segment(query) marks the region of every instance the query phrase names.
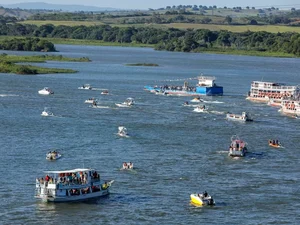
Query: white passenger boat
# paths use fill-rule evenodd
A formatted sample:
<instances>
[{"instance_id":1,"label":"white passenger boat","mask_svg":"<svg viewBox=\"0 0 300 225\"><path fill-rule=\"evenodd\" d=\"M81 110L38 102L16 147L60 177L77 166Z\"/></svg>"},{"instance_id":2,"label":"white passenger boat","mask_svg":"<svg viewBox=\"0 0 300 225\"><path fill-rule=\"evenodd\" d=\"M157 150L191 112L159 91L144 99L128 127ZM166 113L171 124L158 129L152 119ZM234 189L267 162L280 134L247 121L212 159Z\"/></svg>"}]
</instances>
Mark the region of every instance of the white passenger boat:
<instances>
[{"instance_id":1,"label":"white passenger boat","mask_svg":"<svg viewBox=\"0 0 300 225\"><path fill-rule=\"evenodd\" d=\"M193 204L201 206L206 205L215 205L215 202L213 198L206 192L205 192L201 194L192 194L190 195L190 199Z\"/></svg>"},{"instance_id":2,"label":"white passenger boat","mask_svg":"<svg viewBox=\"0 0 300 225\"><path fill-rule=\"evenodd\" d=\"M79 89L88 90L92 90L92 88L90 84L85 84L80 87L77 88Z\"/></svg>"},{"instance_id":3,"label":"white passenger boat","mask_svg":"<svg viewBox=\"0 0 300 225\"><path fill-rule=\"evenodd\" d=\"M109 94L108 90L103 90L101 93L101 95L108 95Z\"/></svg>"},{"instance_id":4,"label":"white passenger boat","mask_svg":"<svg viewBox=\"0 0 300 225\"><path fill-rule=\"evenodd\" d=\"M250 90L246 99L253 101L263 102L268 103L270 99L284 100L285 99L292 98L300 94L300 90L298 86L288 86L284 84L278 83L269 82L257 81L252 81Z\"/></svg>"},{"instance_id":5,"label":"white passenger boat","mask_svg":"<svg viewBox=\"0 0 300 225\"><path fill-rule=\"evenodd\" d=\"M234 157L243 157L246 153L247 151L246 142L245 142L238 137L238 136L235 135L231 137L231 143L229 148L229 152L228 155Z\"/></svg>"},{"instance_id":6,"label":"white passenger boat","mask_svg":"<svg viewBox=\"0 0 300 225\"><path fill-rule=\"evenodd\" d=\"M126 102L120 103L116 103L115 102L116 106L121 107L131 107L135 103L133 98L128 98L124 101Z\"/></svg>"},{"instance_id":7,"label":"white passenger boat","mask_svg":"<svg viewBox=\"0 0 300 225\"><path fill-rule=\"evenodd\" d=\"M47 95L54 94L54 93L50 88L46 87L45 87L37 92L41 95Z\"/></svg>"},{"instance_id":8,"label":"white passenger boat","mask_svg":"<svg viewBox=\"0 0 300 225\"><path fill-rule=\"evenodd\" d=\"M121 137L129 137L127 130L127 128L123 126L119 126L118 129L118 133L117 134Z\"/></svg>"},{"instance_id":9,"label":"white passenger boat","mask_svg":"<svg viewBox=\"0 0 300 225\"><path fill-rule=\"evenodd\" d=\"M43 113L42 111L41 116L46 116L44 117L50 116L54 116L54 114L50 111L49 111L47 107L45 107Z\"/></svg>"},{"instance_id":10,"label":"white passenger boat","mask_svg":"<svg viewBox=\"0 0 300 225\"><path fill-rule=\"evenodd\" d=\"M46 159L50 161L58 160L58 159L62 157L62 156L59 152L55 151L51 151L46 154Z\"/></svg>"},{"instance_id":11,"label":"white passenger boat","mask_svg":"<svg viewBox=\"0 0 300 225\"><path fill-rule=\"evenodd\" d=\"M95 98L90 98L87 100L85 100L85 103L90 104L92 104L94 101L97 102L97 99Z\"/></svg>"},{"instance_id":12,"label":"white passenger boat","mask_svg":"<svg viewBox=\"0 0 300 225\"><path fill-rule=\"evenodd\" d=\"M226 115L226 119L229 120L236 121L245 122L249 122L254 120L252 119L251 119L248 113L244 112L242 112L242 115L227 113Z\"/></svg>"},{"instance_id":13,"label":"white passenger boat","mask_svg":"<svg viewBox=\"0 0 300 225\"><path fill-rule=\"evenodd\" d=\"M36 185L35 198L47 202L63 202L80 201L92 199L107 195L109 194L109 189L114 180L108 181L104 181L100 179L100 175L93 169L78 169L58 171L45 171L46 176L42 178L36 178Z\"/></svg>"},{"instance_id":14,"label":"white passenger boat","mask_svg":"<svg viewBox=\"0 0 300 225\"><path fill-rule=\"evenodd\" d=\"M290 116L296 117L296 118L300 116L300 100L287 100L282 102L281 109L279 111L284 114Z\"/></svg>"},{"instance_id":15,"label":"white passenger boat","mask_svg":"<svg viewBox=\"0 0 300 225\"><path fill-rule=\"evenodd\" d=\"M199 106L195 107L196 108L192 111L199 112L207 112L207 110L204 104L203 106Z\"/></svg>"},{"instance_id":16,"label":"white passenger boat","mask_svg":"<svg viewBox=\"0 0 300 225\"><path fill-rule=\"evenodd\" d=\"M133 163L131 162L124 162L122 166L123 171L124 170L128 170L133 169Z\"/></svg>"}]
</instances>

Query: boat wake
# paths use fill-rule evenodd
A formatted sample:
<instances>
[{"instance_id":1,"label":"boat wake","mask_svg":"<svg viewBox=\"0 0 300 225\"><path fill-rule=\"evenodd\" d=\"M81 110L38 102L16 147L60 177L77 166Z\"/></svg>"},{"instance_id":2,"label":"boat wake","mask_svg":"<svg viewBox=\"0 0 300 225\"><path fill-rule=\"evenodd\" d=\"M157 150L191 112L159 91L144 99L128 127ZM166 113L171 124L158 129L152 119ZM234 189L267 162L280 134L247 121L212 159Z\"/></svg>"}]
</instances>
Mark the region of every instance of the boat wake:
<instances>
[{"instance_id":1,"label":"boat wake","mask_svg":"<svg viewBox=\"0 0 300 225\"><path fill-rule=\"evenodd\" d=\"M203 100L204 103L210 103L217 104L221 104L225 102L217 101L209 101Z\"/></svg>"},{"instance_id":2,"label":"boat wake","mask_svg":"<svg viewBox=\"0 0 300 225\"><path fill-rule=\"evenodd\" d=\"M90 106L88 107L102 109L107 109L111 107L107 106L100 106L98 105L96 106L92 105L94 106Z\"/></svg>"},{"instance_id":3,"label":"boat wake","mask_svg":"<svg viewBox=\"0 0 300 225\"><path fill-rule=\"evenodd\" d=\"M217 151L218 154L223 154L228 153L228 149L227 151Z\"/></svg>"},{"instance_id":4,"label":"boat wake","mask_svg":"<svg viewBox=\"0 0 300 225\"><path fill-rule=\"evenodd\" d=\"M10 94L0 94L0 97L17 97L20 95Z\"/></svg>"},{"instance_id":5,"label":"boat wake","mask_svg":"<svg viewBox=\"0 0 300 225\"><path fill-rule=\"evenodd\" d=\"M225 114L225 112L217 111L210 111L211 113L219 115Z\"/></svg>"}]
</instances>

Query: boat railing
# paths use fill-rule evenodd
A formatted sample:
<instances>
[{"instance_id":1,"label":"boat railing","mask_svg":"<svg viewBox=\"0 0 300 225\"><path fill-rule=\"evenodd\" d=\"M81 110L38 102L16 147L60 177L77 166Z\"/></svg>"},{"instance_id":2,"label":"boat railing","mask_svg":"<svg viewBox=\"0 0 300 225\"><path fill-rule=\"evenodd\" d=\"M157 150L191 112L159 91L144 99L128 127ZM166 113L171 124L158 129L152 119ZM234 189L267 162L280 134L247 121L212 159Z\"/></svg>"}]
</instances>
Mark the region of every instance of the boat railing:
<instances>
[{"instance_id":1,"label":"boat railing","mask_svg":"<svg viewBox=\"0 0 300 225\"><path fill-rule=\"evenodd\" d=\"M297 86L274 86L266 85L252 84L251 87L253 88L257 88L272 89L276 89L274 90L282 89L286 90L288 89L297 90Z\"/></svg>"},{"instance_id":2,"label":"boat railing","mask_svg":"<svg viewBox=\"0 0 300 225\"><path fill-rule=\"evenodd\" d=\"M200 81L211 80L214 80L212 81L216 80L216 77L212 76L199 76L196 78Z\"/></svg>"}]
</instances>

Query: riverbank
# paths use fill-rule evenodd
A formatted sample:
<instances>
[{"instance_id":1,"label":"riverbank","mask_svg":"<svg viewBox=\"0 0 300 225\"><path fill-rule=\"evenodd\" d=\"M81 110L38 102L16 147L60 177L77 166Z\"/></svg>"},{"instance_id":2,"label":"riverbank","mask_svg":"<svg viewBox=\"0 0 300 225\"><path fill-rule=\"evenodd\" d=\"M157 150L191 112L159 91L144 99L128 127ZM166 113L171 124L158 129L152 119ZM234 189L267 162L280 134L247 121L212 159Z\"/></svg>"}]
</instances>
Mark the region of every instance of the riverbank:
<instances>
[{"instance_id":1,"label":"riverbank","mask_svg":"<svg viewBox=\"0 0 300 225\"><path fill-rule=\"evenodd\" d=\"M42 39L48 40L55 44L76 45L102 46L107 46L128 47L140 47L155 48L155 44L145 44L129 43L125 43L107 42L99 40L93 40L75 39L53 38L39 38ZM207 49L199 50L193 53L199 53L218 54L239 55L257 56L264 57L275 57L292 58L296 58L298 57L296 55L282 52L272 52L264 51L242 50L237 50L226 48L210 48L212 49ZM7 38L7 36L0 36L0 40ZM17 38L21 38L22 37L18 37L10 36L11 37Z\"/></svg>"}]
</instances>

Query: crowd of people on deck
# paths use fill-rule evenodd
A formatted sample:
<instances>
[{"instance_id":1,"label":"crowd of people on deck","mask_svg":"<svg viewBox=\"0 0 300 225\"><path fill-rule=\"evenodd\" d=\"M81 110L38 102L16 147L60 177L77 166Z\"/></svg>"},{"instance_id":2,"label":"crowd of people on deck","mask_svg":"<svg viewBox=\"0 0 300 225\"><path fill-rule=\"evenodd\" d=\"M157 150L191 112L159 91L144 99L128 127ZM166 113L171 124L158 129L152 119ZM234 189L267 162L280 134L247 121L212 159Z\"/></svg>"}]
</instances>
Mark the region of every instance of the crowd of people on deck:
<instances>
[{"instance_id":1,"label":"crowd of people on deck","mask_svg":"<svg viewBox=\"0 0 300 225\"><path fill-rule=\"evenodd\" d=\"M173 86L163 85L165 86L160 86L160 89L163 91L169 90L176 91L185 91L196 92L196 87L192 87L186 86L188 87L178 86ZM157 86L154 87L157 88Z\"/></svg>"},{"instance_id":2,"label":"crowd of people on deck","mask_svg":"<svg viewBox=\"0 0 300 225\"><path fill-rule=\"evenodd\" d=\"M60 173L58 177L59 178L56 178L52 176L46 175L45 178L37 178L37 182L41 184L47 183L45 184L53 184L72 185L82 185L87 184L92 181L98 181L100 180L100 176L95 170L92 174L90 170L89 173L91 173L89 177L87 173L87 172L66 173Z\"/></svg>"}]
</instances>

